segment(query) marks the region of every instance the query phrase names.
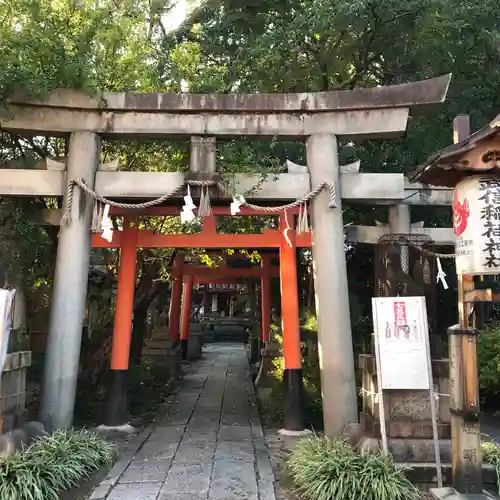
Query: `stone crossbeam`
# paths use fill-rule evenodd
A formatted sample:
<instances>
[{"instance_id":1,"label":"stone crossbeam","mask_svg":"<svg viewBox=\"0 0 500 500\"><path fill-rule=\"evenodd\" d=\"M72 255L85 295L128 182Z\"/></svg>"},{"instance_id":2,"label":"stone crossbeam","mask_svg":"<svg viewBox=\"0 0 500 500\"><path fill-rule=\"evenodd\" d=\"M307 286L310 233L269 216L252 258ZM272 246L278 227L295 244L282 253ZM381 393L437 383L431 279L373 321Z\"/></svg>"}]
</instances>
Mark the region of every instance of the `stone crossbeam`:
<instances>
[{"instance_id":1,"label":"stone crossbeam","mask_svg":"<svg viewBox=\"0 0 500 500\"><path fill-rule=\"evenodd\" d=\"M410 183L406 177L404 179L404 195L401 199L400 202L406 205L445 206L451 205L453 189L444 187L428 186L418 183ZM289 173L298 174L308 174L307 166L294 163L288 159L284 165ZM341 174L359 174L360 168L360 162L359 160L350 164L341 166L340 169ZM367 181L372 181L378 186L382 186L387 182L391 182L390 174L381 173L372 175L377 177L366 178ZM376 204L383 204L387 202L383 198L378 200L372 200ZM355 181L363 178L360 177L349 177ZM343 190L342 195L343 199L347 199ZM354 198L349 199L354 200Z\"/></svg>"},{"instance_id":2,"label":"stone crossbeam","mask_svg":"<svg viewBox=\"0 0 500 500\"><path fill-rule=\"evenodd\" d=\"M439 186L428 186L418 183L411 183L405 178L405 199L404 203L411 205L445 206L452 206L453 189Z\"/></svg>"},{"instance_id":3,"label":"stone crossbeam","mask_svg":"<svg viewBox=\"0 0 500 500\"><path fill-rule=\"evenodd\" d=\"M398 135L406 130L407 118L411 107L444 102L451 74L433 79L399 85L344 91L333 91L316 93L262 94L216 94L208 95L147 93L111 93L101 92L92 97L81 92L62 90L54 92L43 101L30 101L13 97L9 101L9 115L0 122L1 129L22 134L66 135L76 131L90 132L110 137L154 137L203 135L214 136L261 136L304 137L318 133L327 133L346 138L355 137L373 138Z\"/></svg>"},{"instance_id":4,"label":"stone crossbeam","mask_svg":"<svg viewBox=\"0 0 500 500\"><path fill-rule=\"evenodd\" d=\"M65 136L75 131L92 132L108 137L139 138L164 138L172 136L188 137L194 135L205 136L242 136L279 137L295 139L321 133L331 134L347 139L362 138L366 139L398 137L406 130L409 108L375 109L368 111L326 112L315 115L306 113L280 114L273 113L243 114L220 113L216 114L184 114L172 112L160 114L155 111L143 112L127 111L78 110L59 108L43 108L19 106L11 106L11 114L15 117L0 122L1 128L7 131L32 135L42 135Z\"/></svg>"},{"instance_id":5,"label":"stone crossbeam","mask_svg":"<svg viewBox=\"0 0 500 500\"><path fill-rule=\"evenodd\" d=\"M347 240L352 243L377 244L379 240L382 236L390 233L389 227L377 226L364 226L352 225L346 227L347 235ZM423 228L415 228L412 232L412 234L424 234L429 236L436 245L451 246L455 246L455 236L452 228Z\"/></svg>"},{"instance_id":6,"label":"stone crossbeam","mask_svg":"<svg viewBox=\"0 0 500 500\"><path fill-rule=\"evenodd\" d=\"M150 199L158 197L184 183L184 174L180 172L126 172L98 171L96 175L96 192L101 196L117 199ZM235 174L232 180L235 192L242 193L250 200L273 200L279 202L301 198L311 190L309 175L305 173L301 174L286 173L275 176L268 175L265 180L259 175ZM347 202L374 203L393 203L404 198L404 182L402 174L346 174L341 174L341 184L340 188L343 199ZM61 197L67 180L64 171L5 169L0 169L0 196L28 196ZM182 197L184 193L180 193L178 197ZM221 195L222 200L226 196Z\"/></svg>"}]
</instances>

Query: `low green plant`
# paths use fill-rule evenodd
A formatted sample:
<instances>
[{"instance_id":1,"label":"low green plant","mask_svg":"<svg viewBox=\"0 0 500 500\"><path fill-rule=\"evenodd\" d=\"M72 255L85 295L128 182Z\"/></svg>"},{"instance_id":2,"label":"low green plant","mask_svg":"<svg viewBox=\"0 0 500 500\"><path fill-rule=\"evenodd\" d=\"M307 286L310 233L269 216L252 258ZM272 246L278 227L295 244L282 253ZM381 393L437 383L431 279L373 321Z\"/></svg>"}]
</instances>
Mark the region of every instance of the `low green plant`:
<instances>
[{"instance_id":1,"label":"low green plant","mask_svg":"<svg viewBox=\"0 0 500 500\"><path fill-rule=\"evenodd\" d=\"M0 499L5 500L58 500L60 492L70 489L104 464L112 462L114 455L114 445L106 441L96 434L88 430L70 431L60 430L51 435L45 435L35 440L31 446L10 457L0 459Z\"/></svg>"},{"instance_id":2,"label":"low green plant","mask_svg":"<svg viewBox=\"0 0 500 500\"><path fill-rule=\"evenodd\" d=\"M500 322L495 322L490 325L481 332L477 337L477 347L479 382L481 401L484 409L491 410L498 410L498 399L500 395Z\"/></svg>"},{"instance_id":3,"label":"low green plant","mask_svg":"<svg viewBox=\"0 0 500 500\"><path fill-rule=\"evenodd\" d=\"M311 438L299 441L292 452L288 465L297 492L301 497L311 500L412 500L422 499L422 495L411 483L405 475L405 469L395 467L391 458L377 454L361 455L345 441L340 439L330 439L323 436L316 435Z\"/></svg>"},{"instance_id":4,"label":"low green plant","mask_svg":"<svg viewBox=\"0 0 500 500\"><path fill-rule=\"evenodd\" d=\"M500 447L498 444L491 442L482 442L481 445L481 449L484 461L490 464L495 467L497 478L497 482L498 492L500 495Z\"/></svg>"}]
</instances>

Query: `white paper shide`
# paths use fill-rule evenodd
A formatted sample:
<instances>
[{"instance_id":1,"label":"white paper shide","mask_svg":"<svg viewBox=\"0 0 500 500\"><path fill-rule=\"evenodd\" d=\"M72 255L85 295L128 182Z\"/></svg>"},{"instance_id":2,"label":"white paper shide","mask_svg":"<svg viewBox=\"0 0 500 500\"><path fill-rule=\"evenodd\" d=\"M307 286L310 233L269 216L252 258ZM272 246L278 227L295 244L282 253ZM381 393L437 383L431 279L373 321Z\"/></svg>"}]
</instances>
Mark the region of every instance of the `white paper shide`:
<instances>
[{"instance_id":1,"label":"white paper shide","mask_svg":"<svg viewBox=\"0 0 500 500\"><path fill-rule=\"evenodd\" d=\"M488 274L500 272L500 179L492 176L472 176L458 183L454 190L453 205L453 225L456 241L456 266L457 274Z\"/></svg>"},{"instance_id":2,"label":"white paper shide","mask_svg":"<svg viewBox=\"0 0 500 500\"><path fill-rule=\"evenodd\" d=\"M0 374L2 373L7 353L8 344L12 325L12 316L15 293L15 290L0 289Z\"/></svg>"},{"instance_id":3,"label":"white paper shide","mask_svg":"<svg viewBox=\"0 0 500 500\"><path fill-rule=\"evenodd\" d=\"M381 389L403 389L425 390L430 388L429 378L427 338L428 330L425 301L425 297L388 297L388 298L372 298L374 329L376 345L379 349Z\"/></svg>"}]
</instances>

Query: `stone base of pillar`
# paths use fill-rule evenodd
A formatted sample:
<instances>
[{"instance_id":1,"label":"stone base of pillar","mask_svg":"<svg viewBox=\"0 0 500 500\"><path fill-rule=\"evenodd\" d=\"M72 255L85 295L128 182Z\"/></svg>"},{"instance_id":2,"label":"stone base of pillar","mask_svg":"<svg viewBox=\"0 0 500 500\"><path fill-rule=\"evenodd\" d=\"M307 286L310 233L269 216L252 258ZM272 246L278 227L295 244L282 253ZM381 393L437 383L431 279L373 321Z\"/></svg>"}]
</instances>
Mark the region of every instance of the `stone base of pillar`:
<instances>
[{"instance_id":1,"label":"stone base of pillar","mask_svg":"<svg viewBox=\"0 0 500 500\"><path fill-rule=\"evenodd\" d=\"M254 383L255 383L256 390L259 397L265 397L269 395L271 390L273 377L271 377L271 373L274 367L273 364L273 359L281 357L280 346L274 342L267 342L261 352L261 361L258 373Z\"/></svg>"},{"instance_id":2,"label":"stone base of pillar","mask_svg":"<svg viewBox=\"0 0 500 500\"><path fill-rule=\"evenodd\" d=\"M128 377L128 370L110 370L109 375L107 398L107 405L105 417L105 426L115 428L123 426L127 424L127 399Z\"/></svg>"},{"instance_id":3,"label":"stone base of pillar","mask_svg":"<svg viewBox=\"0 0 500 500\"><path fill-rule=\"evenodd\" d=\"M175 343L171 339L167 330L165 328L160 330L154 330L150 339L145 344L142 354L142 360L161 361L171 350L175 349Z\"/></svg>"},{"instance_id":4,"label":"stone base of pillar","mask_svg":"<svg viewBox=\"0 0 500 500\"><path fill-rule=\"evenodd\" d=\"M179 353L178 344L167 338L155 337L154 332L152 338L147 342L145 347L143 350L142 361L146 360L162 364L167 369L169 378L176 378L179 373Z\"/></svg>"},{"instance_id":5,"label":"stone base of pillar","mask_svg":"<svg viewBox=\"0 0 500 500\"><path fill-rule=\"evenodd\" d=\"M202 332L190 332L190 336L187 343L186 353L186 357L189 361L200 359L202 355L203 336Z\"/></svg>"},{"instance_id":6,"label":"stone base of pillar","mask_svg":"<svg viewBox=\"0 0 500 500\"><path fill-rule=\"evenodd\" d=\"M304 429L304 424L302 412L303 389L302 374L302 369L284 369L283 376L284 391L283 395L284 405L284 429L288 431L298 431L302 432Z\"/></svg>"},{"instance_id":7,"label":"stone base of pillar","mask_svg":"<svg viewBox=\"0 0 500 500\"><path fill-rule=\"evenodd\" d=\"M97 433L105 437L111 437L118 435L124 435L124 436L133 434L137 433L141 430L127 423L122 425L116 426L101 425L96 428Z\"/></svg>"},{"instance_id":8,"label":"stone base of pillar","mask_svg":"<svg viewBox=\"0 0 500 500\"><path fill-rule=\"evenodd\" d=\"M303 438L311 436L313 434L311 430L307 429L305 429L298 431L290 430L283 428L278 430L278 434L282 436L289 437Z\"/></svg>"}]
</instances>

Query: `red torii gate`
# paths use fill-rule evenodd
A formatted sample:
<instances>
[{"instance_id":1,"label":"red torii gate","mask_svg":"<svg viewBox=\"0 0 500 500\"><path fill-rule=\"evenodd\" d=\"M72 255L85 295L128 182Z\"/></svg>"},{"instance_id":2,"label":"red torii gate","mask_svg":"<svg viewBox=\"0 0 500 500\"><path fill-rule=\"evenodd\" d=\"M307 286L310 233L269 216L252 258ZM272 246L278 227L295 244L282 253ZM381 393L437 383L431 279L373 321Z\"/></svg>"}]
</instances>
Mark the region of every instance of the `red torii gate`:
<instances>
[{"instance_id":1,"label":"red torii gate","mask_svg":"<svg viewBox=\"0 0 500 500\"><path fill-rule=\"evenodd\" d=\"M134 218L142 216L180 216L180 208L173 206L160 206L141 211L122 209L112 209L110 214L124 216L123 231L113 233L112 242L107 241L98 234L92 235L92 247L97 248L120 248L120 256L111 360L111 381L106 422L110 427L125 424L127 386L126 381L129 365L136 272L137 248L277 248L280 257L279 272L281 287L281 298L284 366L285 428L304 428L300 407L300 388L302 384L296 252L296 248L310 248L312 243L311 233L295 234L295 217L299 209L290 209L285 212L272 214L266 211L243 208L237 215L279 216L280 230L266 229L260 234L219 234L216 230L216 216L231 215L229 207L212 207L212 215L204 218L201 234L156 235L150 230L140 230L132 224ZM189 335L189 319L192 289L197 269L184 263L184 255L178 254L174 260L172 272L172 290L169 315L169 334L171 339L186 343ZM269 255L262 254L261 269L235 269L234 274L239 276L254 275L261 278L262 342L269 342L271 317L270 296L270 278L276 274L271 265ZM222 278L217 269L206 269L198 279L211 282ZM181 298L184 285L184 298L181 312Z\"/></svg>"}]
</instances>

